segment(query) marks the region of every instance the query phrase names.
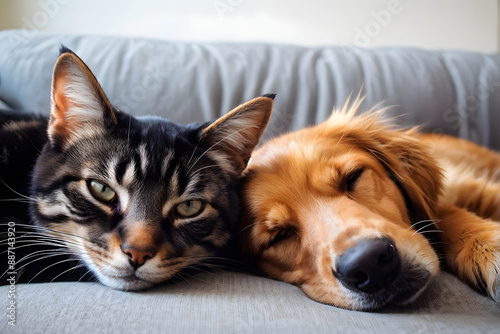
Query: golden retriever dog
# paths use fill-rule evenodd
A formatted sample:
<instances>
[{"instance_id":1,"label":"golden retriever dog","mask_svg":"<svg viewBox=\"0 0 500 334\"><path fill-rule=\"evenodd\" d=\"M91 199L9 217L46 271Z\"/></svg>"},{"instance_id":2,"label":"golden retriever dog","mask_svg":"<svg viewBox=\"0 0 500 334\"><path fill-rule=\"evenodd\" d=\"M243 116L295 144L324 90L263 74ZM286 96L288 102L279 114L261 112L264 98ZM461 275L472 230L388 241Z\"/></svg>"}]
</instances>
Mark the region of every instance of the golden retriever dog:
<instances>
[{"instance_id":1,"label":"golden retriever dog","mask_svg":"<svg viewBox=\"0 0 500 334\"><path fill-rule=\"evenodd\" d=\"M306 294L316 301L351 310L374 310L387 304L406 305L417 298L440 269L440 261L461 279L477 289L485 292L495 300L500 302L500 154L467 141L437 134L419 134L416 128L403 130L383 123L379 112L370 112L355 116L362 100L357 100L334 112L325 123L272 139L255 152L245 173L242 185L244 209L242 220L241 243L243 254L257 265L261 272L270 277L300 286Z\"/></svg>"}]
</instances>

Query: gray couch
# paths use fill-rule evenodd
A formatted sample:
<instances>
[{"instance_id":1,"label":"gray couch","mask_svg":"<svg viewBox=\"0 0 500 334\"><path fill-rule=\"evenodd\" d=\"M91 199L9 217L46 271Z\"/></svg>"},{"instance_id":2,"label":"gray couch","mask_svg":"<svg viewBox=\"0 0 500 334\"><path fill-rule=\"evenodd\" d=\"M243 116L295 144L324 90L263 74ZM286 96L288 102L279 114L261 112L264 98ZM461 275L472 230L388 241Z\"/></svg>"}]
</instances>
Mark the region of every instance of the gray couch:
<instances>
[{"instance_id":1,"label":"gray couch","mask_svg":"<svg viewBox=\"0 0 500 334\"><path fill-rule=\"evenodd\" d=\"M444 132L469 139L500 150L500 56L450 51L435 52L403 48L391 48L368 50L345 47L304 48L286 45L171 42L155 40L89 36L68 36L19 31L0 31L0 108L48 113L51 75L60 44L64 44L75 51L90 67L102 85L112 103L120 109L139 115L157 114L179 122L206 121L220 116L242 102L265 93L277 93L274 113L264 139L286 131L317 123L327 118L333 107L342 105L350 95L361 91L366 97L363 108L383 101L383 106L393 106L390 113L402 125L421 125L425 131ZM441 273L422 296L411 306L404 308L389 307L375 313L352 312L314 302L295 286L246 273L213 271L199 274L184 281L142 292L116 291L96 283L56 283L16 285L16 328L7 324L9 286L0 286L0 333L364 333L498 333L500 328L500 305L470 288L448 273Z\"/></svg>"}]
</instances>

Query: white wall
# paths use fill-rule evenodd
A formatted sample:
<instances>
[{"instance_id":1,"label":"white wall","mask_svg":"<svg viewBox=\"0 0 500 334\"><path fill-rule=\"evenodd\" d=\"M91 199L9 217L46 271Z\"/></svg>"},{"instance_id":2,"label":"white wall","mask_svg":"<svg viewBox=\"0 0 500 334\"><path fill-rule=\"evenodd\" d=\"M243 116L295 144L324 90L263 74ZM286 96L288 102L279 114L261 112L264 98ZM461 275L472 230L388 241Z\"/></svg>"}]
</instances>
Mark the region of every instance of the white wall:
<instances>
[{"instance_id":1,"label":"white wall","mask_svg":"<svg viewBox=\"0 0 500 334\"><path fill-rule=\"evenodd\" d=\"M305 45L332 44L346 44L366 47L385 46L411 46L432 49L463 49L489 53L498 51L500 46L499 25L499 0L312 0L305 1L279 0L144 0L138 1L106 0L1 0L0 5L0 29L14 28L37 29L51 32L105 34L132 36L146 36L164 39L181 40L214 40L278 42Z\"/></svg>"},{"instance_id":2,"label":"white wall","mask_svg":"<svg viewBox=\"0 0 500 334\"><path fill-rule=\"evenodd\" d=\"M500 54L500 0L499 0L497 4L497 52L499 52Z\"/></svg>"}]
</instances>

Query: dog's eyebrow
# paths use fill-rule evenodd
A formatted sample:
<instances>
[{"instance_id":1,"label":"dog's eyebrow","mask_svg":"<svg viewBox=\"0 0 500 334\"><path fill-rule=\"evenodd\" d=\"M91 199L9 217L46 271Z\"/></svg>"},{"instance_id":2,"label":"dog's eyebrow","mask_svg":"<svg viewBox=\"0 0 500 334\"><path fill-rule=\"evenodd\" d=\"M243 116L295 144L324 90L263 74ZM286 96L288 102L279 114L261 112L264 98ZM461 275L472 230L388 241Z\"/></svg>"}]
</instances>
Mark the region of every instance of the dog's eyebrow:
<instances>
[{"instance_id":1,"label":"dog's eyebrow","mask_svg":"<svg viewBox=\"0 0 500 334\"><path fill-rule=\"evenodd\" d=\"M341 163L335 168L339 178L338 181L342 183L354 173L358 172L360 170L364 170L368 168L367 164L358 160L359 161L350 161L346 163L346 162Z\"/></svg>"}]
</instances>

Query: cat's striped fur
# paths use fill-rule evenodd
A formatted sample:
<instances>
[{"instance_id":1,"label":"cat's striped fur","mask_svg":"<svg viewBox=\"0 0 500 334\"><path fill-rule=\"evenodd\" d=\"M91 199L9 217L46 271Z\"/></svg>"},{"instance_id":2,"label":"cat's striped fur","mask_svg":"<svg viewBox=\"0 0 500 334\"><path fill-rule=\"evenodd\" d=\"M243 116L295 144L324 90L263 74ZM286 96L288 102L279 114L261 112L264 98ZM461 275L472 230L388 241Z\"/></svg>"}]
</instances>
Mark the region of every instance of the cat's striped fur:
<instances>
[{"instance_id":1,"label":"cat's striped fur","mask_svg":"<svg viewBox=\"0 0 500 334\"><path fill-rule=\"evenodd\" d=\"M16 239L17 247L24 246L26 258L18 262L17 267L25 265L28 270L18 277L19 281L60 278L75 272L80 280L81 276L95 277L103 283L114 288L129 290L143 289L166 281L187 269L196 267L212 259L231 255L240 212L238 189L241 171L245 168L252 151L259 141L270 117L274 95L254 99L240 106L213 123L180 125L158 117L134 117L113 109L93 75L83 62L71 50L63 49L54 71L52 91L51 115L45 144L34 169L29 200L31 212L32 224L25 227L23 233L32 232ZM16 121L10 119L1 124L0 133L4 133L8 127L13 127ZM10 175L0 175L5 184L10 184ZM15 216L2 212L4 223L7 217ZM4 147L4 151L14 150L14 147Z\"/></svg>"}]
</instances>

